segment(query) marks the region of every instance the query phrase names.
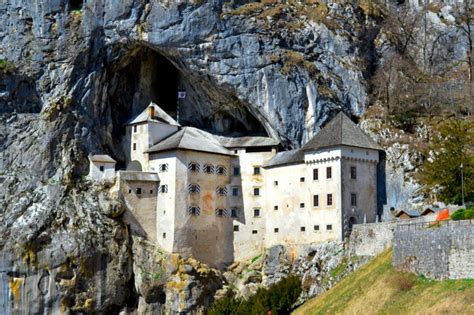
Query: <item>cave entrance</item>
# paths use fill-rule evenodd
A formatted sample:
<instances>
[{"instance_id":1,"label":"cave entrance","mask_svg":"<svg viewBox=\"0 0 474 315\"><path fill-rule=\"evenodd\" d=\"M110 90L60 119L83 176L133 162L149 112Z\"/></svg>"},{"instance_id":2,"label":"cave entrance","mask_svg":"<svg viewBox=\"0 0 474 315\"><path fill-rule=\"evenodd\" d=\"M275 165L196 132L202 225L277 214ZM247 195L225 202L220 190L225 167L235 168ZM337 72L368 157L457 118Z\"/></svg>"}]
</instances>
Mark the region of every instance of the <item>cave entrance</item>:
<instances>
[{"instance_id":1,"label":"cave entrance","mask_svg":"<svg viewBox=\"0 0 474 315\"><path fill-rule=\"evenodd\" d=\"M205 130L212 133L230 136L235 135L244 136L252 135L267 136L265 128L232 93L224 90L208 76L199 75L187 69L179 69L179 63L164 55L147 47L141 46L122 58L119 63L111 66L110 71L108 100L112 110L113 128L114 139L120 140L123 136L125 131L124 124L132 117L144 110L151 101L155 103L171 116L179 121L182 126L191 126ZM185 98L178 98L178 91L185 91Z\"/></svg>"}]
</instances>

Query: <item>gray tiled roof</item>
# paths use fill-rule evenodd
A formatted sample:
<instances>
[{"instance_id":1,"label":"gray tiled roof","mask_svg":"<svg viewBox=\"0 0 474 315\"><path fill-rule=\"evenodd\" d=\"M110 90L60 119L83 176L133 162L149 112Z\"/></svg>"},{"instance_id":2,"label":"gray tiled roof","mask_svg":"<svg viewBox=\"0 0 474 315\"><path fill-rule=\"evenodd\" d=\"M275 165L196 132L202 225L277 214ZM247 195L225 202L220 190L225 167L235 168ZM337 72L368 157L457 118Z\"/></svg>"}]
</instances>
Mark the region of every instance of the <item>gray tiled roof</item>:
<instances>
[{"instance_id":1,"label":"gray tiled roof","mask_svg":"<svg viewBox=\"0 0 474 315\"><path fill-rule=\"evenodd\" d=\"M150 102L150 103L141 113L129 120L126 124L127 125L135 124L148 121L165 123L173 125L179 125L179 123L175 120L156 104L152 102ZM154 110L154 117L152 118L148 117L148 113L147 110L149 106L153 106Z\"/></svg>"},{"instance_id":2,"label":"gray tiled roof","mask_svg":"<svg viewBox=\"0 0 474 315\"><path fill-rule=\"evenodd\" d=\"M116 161L108 155L104 154L97 154L93 155L89 155L89 159L92 161L97 162L116 163Z\"/></svg>"},{"instance_id":3,"label":"gray tiled roof","mask_svg":"<svg viewBox=\"0 0 474 315\"><path fill-rule=\"evenodd\" d=\"M251 136L243 137L233 137L215 136L218 141L226 148L237 148L252 147L273 146L277 146L280 142L270 137Z\"/></svg>"},{"instance_id":4,"label":"gray tiled roof","mask_svg":"<svg viewBox=\"0 0 474 315\"><path fill-rule=\"evenodd\" d=\"M348 117L342 112L341 112L334 118L311 139L303 146L302 150L312 150L339 145L344 145L377 150L382 150L382 148L369 136L365 133Z\"/></svg>"},{"instance_id":5,"label":"gray tiled roof","mask_svg":"<svg viewBox=\"0 0 474 315\"><path fill-rule=\"evenodd\" d=\"M396 215L396 217L399 217L402 213L406 213L408 216L413 217L419 217L420 215L420 213L418 211L414 210L400 210Z\"/></svg>"},{"instance_id":6,"label":"gray tiled roof","mask_svg":"<svg viewBox=\"0 0 474 315\"><path fill-rule=\"evenodd\" d=\"M122 170L118 172L118 174L121 180L134 181L140 181L159 182L160 180L158 174L153 172L132 171L126 171Z\"/></svg>"},{"instance_id":7,"label":"gray tiled roof","mask_svg":"<svg viewBox=\"0 0 474 315\"><path fill-rule=\"evenodd\" d=\"M304 153L303 151L298 149L299 150L283 151L278 153L273 157L266 163L264 165L265 168L280 166L284 165L295 164L304 163Z\"/></svg>"},{"instance_id":8,"label":"gray tiled roof","mask_svg":"<svg viewBox=\"0 0 474 315\"><path fill-rule=\"evenodd\" d=\"M180 149L197 151L228 155L234 155L221 145L212 134L193 127L185 127L158 143L149 148L146 152L151 153Z\"/></svg>"}]
</instances>

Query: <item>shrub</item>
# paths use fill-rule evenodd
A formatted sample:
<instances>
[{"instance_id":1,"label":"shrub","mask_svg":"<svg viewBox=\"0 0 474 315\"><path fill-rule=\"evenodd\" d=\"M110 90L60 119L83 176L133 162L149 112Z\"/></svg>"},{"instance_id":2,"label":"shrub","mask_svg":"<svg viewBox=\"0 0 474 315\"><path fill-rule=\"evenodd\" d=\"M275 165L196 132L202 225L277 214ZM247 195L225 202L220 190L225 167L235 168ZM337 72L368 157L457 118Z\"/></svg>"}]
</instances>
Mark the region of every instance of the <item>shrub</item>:
<instances>
[{"instance_id":1,"label":"shrub","mask_svg":"<svg viewBox=\"0 0 474 315\"><path fill-rule=\"evenodd\" d=\"M406 291L410 290L413 286L415 281L414 280L414 275L410 273L406 272L397 272L392 276L391 281L391 283L397 290L402 291Z\"/></svg>"},{"instance_id":2,"label":"shrub","mask_svg":"<svg viewBox=\"0 0 474 315\"><path fill-rule=\"evenodd\" d=\"M289 314L302 291L301 283L298 277L294 276L290 276L273 285L268 288L259 288L256 293L247 300L237 299L233 297L226 297L219 300L214 303L209 311L209 315L222 315L231 314L235 315L260 314L265 314L270 311L274 314Z\"/></svg>"},{"instance_id":3,"label":"shrub","mask_svg":"<svg viewBox=\"0 0 474 315\"><path fill-rule=\"evenodd\" d=\"M474 208L469 208L467 209L460 209L455 212L451 215L451 219L454 220L461 220L474 219Z\"/></svg>"}]
</instances>

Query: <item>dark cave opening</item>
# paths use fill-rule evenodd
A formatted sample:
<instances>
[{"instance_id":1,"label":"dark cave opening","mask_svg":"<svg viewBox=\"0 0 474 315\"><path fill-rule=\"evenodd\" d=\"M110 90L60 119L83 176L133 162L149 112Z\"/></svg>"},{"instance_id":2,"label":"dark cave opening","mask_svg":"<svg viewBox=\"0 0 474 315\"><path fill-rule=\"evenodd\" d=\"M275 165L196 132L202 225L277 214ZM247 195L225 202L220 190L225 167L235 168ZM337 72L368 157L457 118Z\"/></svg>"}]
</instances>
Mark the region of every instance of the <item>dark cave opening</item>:
<instances>
[{"instance_id":1,"label":"dark cave opening","mask_svg":"<svg viewBox=\"0 0 474 315\"><path fill-rule=\"evenodd\" d=\"M72 11L81 10L83 6L83 0L70 0L69 3L69 10Z\"/></svg>"}]
</instances>

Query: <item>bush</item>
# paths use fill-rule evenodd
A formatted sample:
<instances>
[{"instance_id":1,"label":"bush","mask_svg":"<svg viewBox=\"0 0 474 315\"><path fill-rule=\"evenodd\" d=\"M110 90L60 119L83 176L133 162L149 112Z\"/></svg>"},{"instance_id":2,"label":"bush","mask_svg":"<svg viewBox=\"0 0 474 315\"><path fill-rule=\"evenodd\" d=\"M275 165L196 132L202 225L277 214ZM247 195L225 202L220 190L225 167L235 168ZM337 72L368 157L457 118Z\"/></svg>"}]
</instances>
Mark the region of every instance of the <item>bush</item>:
<instances>
[{"instance_id":1,"label":"bush","mask_svg":"<svg viewBox=\"0 0 474 315\"><path fill-rule=\"evenodd\" d=\"M455 212L451 215L451 219L454 220L461 220L474 219L474 208L469 208L467 209L460 209Z\"/></svg>"},{"instance_id":2,"label":"bush","mask_svg":"<svg viewBox=\"0 0 474 315\"><path fill-rule=\"evenodd\" d=\"M410 290L413 286L415 281L414 280L414 275L410 273L406 272L397 272L392 276L391 281L392 284L397 290L402 291L406 291Z\"/></svg>"},{"instance_id":3,"label":"bush","mask_svg":"<svg viewBox=\"0 0 474 315\"><path fill-rule=\"evenodd\" d=\"M210 315L223 315L230 314L234 315L261 314L265 314L270 311L274 314L289 314L302 291L301 283L298 277L294 276L290 276L267 288L259 288L256 293L247 300L237 299L233 297L225 297L215 302L209 312Z\"/></svg>"}]
</instances>

